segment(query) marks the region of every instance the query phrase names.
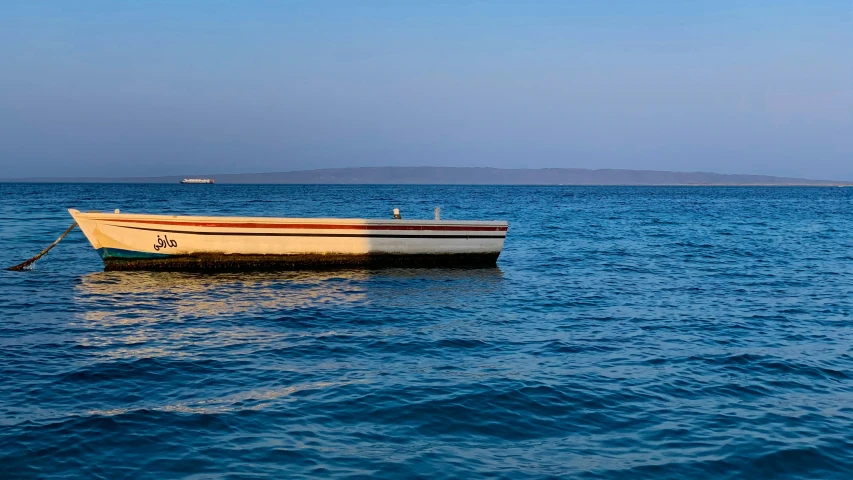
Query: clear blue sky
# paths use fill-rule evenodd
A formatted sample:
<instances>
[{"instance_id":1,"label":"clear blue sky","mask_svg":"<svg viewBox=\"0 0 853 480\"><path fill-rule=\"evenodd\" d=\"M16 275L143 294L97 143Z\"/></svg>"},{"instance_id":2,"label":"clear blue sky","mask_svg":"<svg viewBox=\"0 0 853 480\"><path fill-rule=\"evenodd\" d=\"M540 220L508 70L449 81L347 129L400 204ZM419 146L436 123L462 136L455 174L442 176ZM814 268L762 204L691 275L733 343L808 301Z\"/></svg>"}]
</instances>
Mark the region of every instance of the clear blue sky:
<instances>
[{"instance_id":1,"label":"clear blue sky","mask_svg":"<svg viewBox=\"0 0 853 480\"><path fill-rule=\"evenodd\" d=\"M469 0L163 1L132 2L6 0L0 3L0 177L51 175L149 175L279 171L327 167L391 165L624 168L771 174L853 180L853 4L852 0L473 1Z\"/></svg>"}]
</instances>

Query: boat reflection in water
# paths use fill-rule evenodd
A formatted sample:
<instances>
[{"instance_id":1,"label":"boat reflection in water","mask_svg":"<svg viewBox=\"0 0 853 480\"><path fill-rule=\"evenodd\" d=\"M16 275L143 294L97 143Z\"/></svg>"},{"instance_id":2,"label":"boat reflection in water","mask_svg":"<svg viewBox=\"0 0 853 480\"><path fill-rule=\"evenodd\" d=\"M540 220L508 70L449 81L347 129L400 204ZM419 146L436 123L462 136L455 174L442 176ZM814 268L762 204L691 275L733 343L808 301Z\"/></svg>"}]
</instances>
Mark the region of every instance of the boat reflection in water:
<instances>
[{"instance_id":1,"label":"boat reflection in water","mask_svg":"<svg viewBox=\"0 0 853 480\"><path fill-rule=\"evenodd\" d=\"M190 317L237 314L249 314L272 310L376 303L390 307L445 305L457 303L469 304L480 296L496 289L502 279L502 271L497 267L478 269L391 269L369 270L363 269L324 271L202 274L175 272L94 272L83 276L77 290L76 300L87 313L99 312L106 316L134 311L150 314L165 312Z\"/></svg>"},{"instance_id":2,"label":"boat reflection in water","mask_svg":"<svg viewBox=\"0 0 853 480\"><path fill-rule=\"evenodd\" d=\"M268 340L271 335L281 340L286 336L320 335L324 331L350 332L355 335L366 322L394 323L396 317L422 316L429 321L439 322L442 309L475 309L479 303L491 301L488 297L500 294L503 277L500 268L478 269L419 269L341 270L329 271L198 274L175 272L95 272L83 276L75 292L75 301L82 331L90 331L86 343L115 346L116 341L134 352L131 356L153 356L159 354L152 349L167 349L169 354L188 355L193 349L182 349L186 342L225 345ZM124 348L110 348L111 354L125 355L131 353Z\"/></svg>"}]
</instances>

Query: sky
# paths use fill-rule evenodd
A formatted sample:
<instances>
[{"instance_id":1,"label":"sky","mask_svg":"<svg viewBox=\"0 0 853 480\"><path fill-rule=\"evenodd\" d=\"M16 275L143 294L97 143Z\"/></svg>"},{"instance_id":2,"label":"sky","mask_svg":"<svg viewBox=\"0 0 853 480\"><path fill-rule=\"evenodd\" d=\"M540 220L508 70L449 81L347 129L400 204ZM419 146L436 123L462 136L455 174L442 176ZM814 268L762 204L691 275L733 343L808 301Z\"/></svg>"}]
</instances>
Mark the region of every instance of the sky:
<instances>
[{"instance_id":1,"label":"sky","mask_svg":"<svg viewBox=\"0 0 853 480\"><path fill-rule=\"evenodd\" d=\"M0 4L0 178L36 176L133 176L266 172L354 166L486 166L508 168L620 168L780 175L853 181L853 0L612 0L599 2L566 0L403 0L181 1L3 0Z\"/></svg>"}]
</instances>

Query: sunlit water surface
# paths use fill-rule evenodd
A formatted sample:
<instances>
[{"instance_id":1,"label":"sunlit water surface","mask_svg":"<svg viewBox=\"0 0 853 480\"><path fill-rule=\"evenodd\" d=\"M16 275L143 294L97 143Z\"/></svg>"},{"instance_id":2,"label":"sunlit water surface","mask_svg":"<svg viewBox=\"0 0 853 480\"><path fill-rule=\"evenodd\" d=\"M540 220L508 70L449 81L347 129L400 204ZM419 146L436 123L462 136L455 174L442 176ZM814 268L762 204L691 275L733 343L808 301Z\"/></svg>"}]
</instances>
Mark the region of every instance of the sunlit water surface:
<instances>
[{"instance_id":1,"label":"sunlit water surface","mask_svg":"<svg viewBox=\"0 0 853 480\"><path fill-rule=\"evenodd\" d=\"M64 208L146 213L387 218L395 206L408 218L430 218L437 204L446 219L508 219L509 235L497 268L215 274L103 272L101 261L77 230L28 273L0 271L0 477L79 478L339 477L672 478L853 478L853 188L701 188L385 186L0 185L0 266L15 265L47 245L72 222Z\"/></svg>"}]
</instances>

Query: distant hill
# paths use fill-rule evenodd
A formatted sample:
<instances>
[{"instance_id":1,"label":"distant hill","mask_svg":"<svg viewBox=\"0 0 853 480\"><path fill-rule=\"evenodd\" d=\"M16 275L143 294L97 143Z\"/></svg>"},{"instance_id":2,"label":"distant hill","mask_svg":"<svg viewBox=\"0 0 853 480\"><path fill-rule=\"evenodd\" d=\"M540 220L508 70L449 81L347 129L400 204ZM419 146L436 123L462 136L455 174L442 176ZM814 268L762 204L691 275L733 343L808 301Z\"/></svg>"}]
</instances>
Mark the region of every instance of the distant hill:
<instances>
[{"instance_id":1,"label":"distant hill","mask_svg":"<svg viewBox=\"0 0 853 480\"><path fill-rule=\"evenodd\" d=\"M97 183L178 183L183 178L213 178L217 184L455 184L478 185L719 185L815 185L853 185L853 182L793 178L757 175L723 174L700 172L676 172L643 170L552 168L538 169L509 169L466 167L360 167L254 174L195 175L152 177L104 177L3 179L2 182Z\"/></svg>"}]
</instances>

